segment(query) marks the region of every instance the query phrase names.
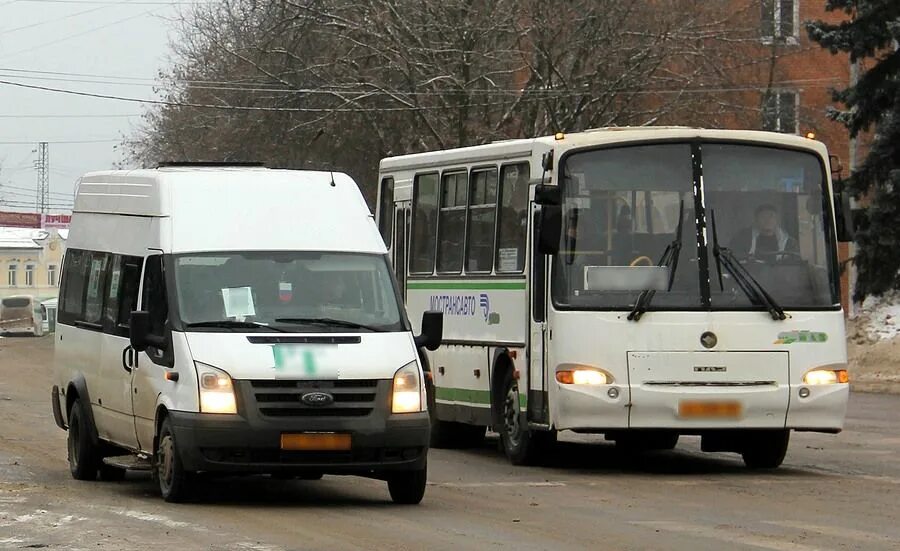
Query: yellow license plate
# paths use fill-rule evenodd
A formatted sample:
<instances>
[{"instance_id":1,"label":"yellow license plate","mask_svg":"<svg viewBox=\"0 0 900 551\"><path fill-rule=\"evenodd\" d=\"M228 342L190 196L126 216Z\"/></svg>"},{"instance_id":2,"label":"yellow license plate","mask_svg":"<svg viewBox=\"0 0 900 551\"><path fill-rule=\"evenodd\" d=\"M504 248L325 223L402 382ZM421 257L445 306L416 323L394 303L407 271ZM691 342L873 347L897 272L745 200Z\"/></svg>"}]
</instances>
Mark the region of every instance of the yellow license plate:
<instances>
[{"instance_id":1,"label":"yellow license plate","mask_svg":"<svg viewBox=\"0 0 900 551\"><path fill-rule=\"evenodd\" d=\"M329 433L289 433L281 435L281 449L291 451L349 451L351 448L351 434Z\"/></svg>"},{"instance_id":2,"label":"yellow license plate","mask_svg":"<svg viewBox=\"0 0 900 551\"><path fill-rule=\"evenodd\" d=\"M679 416L683 418L706 418L735 419L740 417L742 413L742 406L740 402L693 401L683 401L679 403Z\"/></svg>"}]
</instances>

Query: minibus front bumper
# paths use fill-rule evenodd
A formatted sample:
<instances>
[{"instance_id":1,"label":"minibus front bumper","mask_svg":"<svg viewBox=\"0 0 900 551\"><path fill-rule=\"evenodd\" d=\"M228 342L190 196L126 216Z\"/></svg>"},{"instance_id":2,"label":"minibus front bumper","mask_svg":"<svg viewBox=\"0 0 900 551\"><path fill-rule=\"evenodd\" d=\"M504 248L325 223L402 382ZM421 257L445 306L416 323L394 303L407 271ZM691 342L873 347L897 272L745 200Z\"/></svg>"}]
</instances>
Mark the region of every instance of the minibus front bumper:
<instances>
[{"instance_id":1,"label":"minibus front bumper","mask_svg":"<svg viewBox=\"0 0 900 551\"><path fill-rule=\"evenodd\" d=\"M366 415L341 416L324 408L317 411L301 407L303 415L292 416L284 413L274 417L264 403L257 404L251 384L236 380L239 415L223 415L169 411L177 448L185 470L193 471L240 473L301 473L305 472L373 475L394 470L416 470L424 467L430 438L430 425L428 412L397 414L390 413L390 381L378 381L375 398ZM349 449L300 451L283 448L283 436L322 434L349 435Z\"/></svg>"}]
</instances>

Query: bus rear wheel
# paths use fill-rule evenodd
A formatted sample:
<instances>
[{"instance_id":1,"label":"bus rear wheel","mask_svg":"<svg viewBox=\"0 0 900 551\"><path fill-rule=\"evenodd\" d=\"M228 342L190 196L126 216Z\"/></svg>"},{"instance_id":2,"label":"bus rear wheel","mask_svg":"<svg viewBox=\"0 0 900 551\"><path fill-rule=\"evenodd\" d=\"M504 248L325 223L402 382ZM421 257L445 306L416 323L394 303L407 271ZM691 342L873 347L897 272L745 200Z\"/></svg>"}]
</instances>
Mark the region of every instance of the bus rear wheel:
<instances>
[{"instance_id":1,"label":"bus rear wheel","mask_svg":"<svg viewBox=\"0 0 900 551\"><path fill-rule=\"evenodd\" d=\"M513 465L533 465L542 461L556 440L556 431L531 431L521 413L519 387L511 369L504 378L501 397L502 401L502 425L499 430L501 443L507 457Z\"/></svg>"},{"instance_id":2,"label":"bus rear wheel","mask_svg":"<svg viewBox=\"0 0 900 551\"><path fill-rule=\"evenodd\" d=\"M747 467L753 469L776 469L783 463L789 443L790 434L789 430L757 431L748 435L742 453L743 460Z\"/></svg>"}]
</instances>

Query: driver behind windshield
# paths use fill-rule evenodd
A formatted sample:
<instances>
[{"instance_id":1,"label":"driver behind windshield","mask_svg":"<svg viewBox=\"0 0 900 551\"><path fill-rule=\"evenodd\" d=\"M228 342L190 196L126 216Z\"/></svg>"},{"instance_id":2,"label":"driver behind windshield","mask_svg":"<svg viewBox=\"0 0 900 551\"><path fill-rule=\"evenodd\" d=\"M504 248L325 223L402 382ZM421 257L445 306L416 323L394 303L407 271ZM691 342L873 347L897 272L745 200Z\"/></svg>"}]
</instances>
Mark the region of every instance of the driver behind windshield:
<instances>
[{"instance_id":1,"label":"driver behind windshield","mask_svg":"<svg viewBox=\"0 0 900 551\"><path fill-rule=\"evenodd\" d=\"M781 260L788 253L799 254L798 242L780 227L778 211L772 204L763 204L756 209L754 219L754 225L739 232L731 242L730 247L734 254L739 257L750 257L763 261L772 261Z\"/></svg>"}]
</instances>

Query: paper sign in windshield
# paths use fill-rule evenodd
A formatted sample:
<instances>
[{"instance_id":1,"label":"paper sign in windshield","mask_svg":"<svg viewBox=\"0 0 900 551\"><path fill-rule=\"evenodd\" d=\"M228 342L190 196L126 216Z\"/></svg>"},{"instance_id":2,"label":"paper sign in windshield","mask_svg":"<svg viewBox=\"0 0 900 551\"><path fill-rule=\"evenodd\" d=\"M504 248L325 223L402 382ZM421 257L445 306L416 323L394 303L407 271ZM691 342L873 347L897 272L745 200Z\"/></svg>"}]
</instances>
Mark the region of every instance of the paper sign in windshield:
<instances>
[{"instance_id":1,"label":"paper sign in windshield","mask_svg":"<svg viewBox=\"0 0 900 551\"><path fill-rule=\"evenodd\" d=\"M247 317L256 315L254 301L253 303L252 291L250 287L238 287L234 288L225 288L221 289L226 317L242 319Z\"/></svg>"},{"instance_id":2,"label":"paper sign in windshield","mask_svg":"<svg viewBox=\"0 0 900 551\"><path fill-rule=\"evenodd\" d=\"M518 271L518 248L501 248L499 251L499 271L506 272Z\"/></svg>"}]
</instances>

